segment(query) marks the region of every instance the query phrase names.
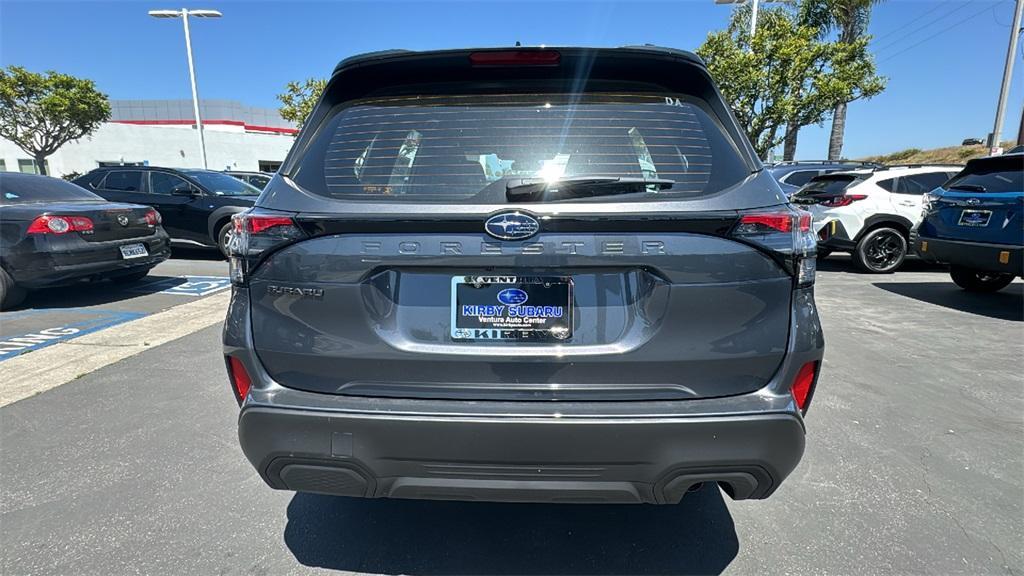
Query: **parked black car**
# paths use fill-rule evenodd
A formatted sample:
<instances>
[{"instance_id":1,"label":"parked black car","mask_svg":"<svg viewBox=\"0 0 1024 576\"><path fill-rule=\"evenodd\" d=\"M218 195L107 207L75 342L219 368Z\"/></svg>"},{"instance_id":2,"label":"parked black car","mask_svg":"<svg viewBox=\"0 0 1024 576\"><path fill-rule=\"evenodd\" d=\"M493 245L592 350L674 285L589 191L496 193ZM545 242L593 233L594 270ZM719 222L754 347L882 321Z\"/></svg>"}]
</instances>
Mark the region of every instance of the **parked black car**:
<instances>
[{"instance_id":1,"label":"parked black car","mask_svg":"<svg viewBox=\"0 0 1024 576\"><path fill-rule=\"evenodd\" d=\"M225 173L207 170L132 166L98 168L72 182L83 187L110 201L136 203L152 206L158 210L163 219L163 225L173 242L219 248L226 255L231 216L252 206L260 190Z\"/></svg>"},{"instance_id":2,"label":"parked black car","mask_svg":"<svg viewBox=\"0 0 1024 576\"><path fill-rule=\"evenodd\" d=\"M152 208L135 204L111 203L96 195L60 179L19 173L0 173L0 310L18 305L28 290L72 283L84 280L109 279L126 282L141 279L156 265L170 256L168 236L160 225L160 215Z\"/></svg>"},{"instance_id":3,"label":"parked black car","mask_svg":"<svg viewBox=\"0 0 1024 576\"><path fill-rule=\"evenodd\" d=\"M261 172L239 171L226 171L224 172L261 190L268 184L273 175L273 174Z\"/></svg>"}]
</instances>

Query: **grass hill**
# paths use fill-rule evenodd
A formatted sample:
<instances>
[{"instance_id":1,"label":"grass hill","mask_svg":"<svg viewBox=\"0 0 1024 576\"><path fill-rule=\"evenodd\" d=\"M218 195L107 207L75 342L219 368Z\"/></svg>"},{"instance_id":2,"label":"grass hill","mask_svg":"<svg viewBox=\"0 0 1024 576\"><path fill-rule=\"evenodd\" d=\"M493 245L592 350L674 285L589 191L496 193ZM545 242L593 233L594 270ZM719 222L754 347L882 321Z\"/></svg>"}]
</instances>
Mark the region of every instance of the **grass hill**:
<instances>
[{"instance_id":1,"label":"grass hill","mask_svg":"<svg viewBox=\"0 0 1024 576\"><path fill-rule=\"evenodd\" d=\"M858 158L858 160L877 162L885 164L934 163L941 163L962 164L971 159L988 155L988 148L982 145L977 146L954 146L924 150L912 148L888 154ZM1014 146L1013 141L1003 141L1004 150Z\"/></svg>"}]
</instances>

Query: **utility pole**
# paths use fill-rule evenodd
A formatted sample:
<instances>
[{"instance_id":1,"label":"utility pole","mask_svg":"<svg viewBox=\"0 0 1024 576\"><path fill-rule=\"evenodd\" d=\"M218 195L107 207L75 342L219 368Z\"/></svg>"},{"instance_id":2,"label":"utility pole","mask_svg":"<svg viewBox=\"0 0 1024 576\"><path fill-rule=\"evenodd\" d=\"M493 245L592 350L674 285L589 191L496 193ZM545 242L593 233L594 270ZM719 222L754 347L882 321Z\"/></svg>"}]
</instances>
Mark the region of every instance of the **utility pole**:
<instances>
[{"instance_id":1,"label":"utility pole","mask_svg":"<svg viewBox=\"0 0 1024 576\"><path fill-rule=\"evenodd\" d=\"M751 39L755 35L757 23L760 2L778 2L783 0L715 0L715 4L735 4L739 5L747 3L749 1L751 5L750 26L750 35Z\"/></svg>"},{"instance_id":2,"label":"utility pole","mask_svg":"<svg viewBox=\"0 0 1024 576\"><path fill-rule=\"evenodd\" d=\"M750 35L752 39L755 34L756 29L759 6L759 0L751 0L751 7L750 30Z\"/></svg>"},{"instance_id":3,"label":"utility pole","mask_svg":"<svg viewBox=\"0 0 1024 576\"><path fill-rule=\"evenodd\" d=\"M217 10L190 10L183 8L179 10L157 10L149 11L149 15L156 18L181 18L183 22L187 58L191 84L192 101L198 136L200 152L203 168L208 170L208 165L203 126L200 112L196 78L191 45L189 22L189 17L204 18L219 18L223 15Z\"/></svg>"},{"instance_id":4,"label":"utility pole","mask_svg":"<svg viewBox=\"0 0 1024 576\"><path fill-rule=\"evenodd\" d=\"M1015 13L1011 29L1004 71L993 129L989 144L990 148L990 153L994 155L1002 152L1000 145L1002 126L1012 77L1013 67L1016 55L1018 40L1021 30L1022 11L1024 13L1024 0L1016 0Z\"/></svg>"}]
</instances>

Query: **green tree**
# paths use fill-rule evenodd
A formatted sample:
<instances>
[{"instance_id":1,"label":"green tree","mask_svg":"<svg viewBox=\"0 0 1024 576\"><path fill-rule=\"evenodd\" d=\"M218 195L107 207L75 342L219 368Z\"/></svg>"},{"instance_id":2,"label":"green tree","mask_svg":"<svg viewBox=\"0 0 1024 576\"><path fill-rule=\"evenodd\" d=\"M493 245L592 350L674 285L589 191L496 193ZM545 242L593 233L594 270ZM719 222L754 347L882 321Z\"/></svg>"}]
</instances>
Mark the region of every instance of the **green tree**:
<instances>
[{"instance_id":1,"label":"green tree","mask_svg":"<svg viewBox=\"0 0 1024 576\"><path fill-rule=\"evenodd\" d=\"M33 157L41 173L46 174L45 159L69 141L79 139L92 133L110 117L111 110L107 96L97 91L93 81L51 71L42 74L34 73L17 66L9 66L6 70L0 69L0 136L14 143Z\"/></svg>"},{"instance_id":2,"label":"green tree","mask_svg":"<svg viewBox=\"0 0 1024 576\"><path fill-rule=\"evenodd\" d=\"M802 24L811 26L819 30L820 38L834 31L838 31L838 42L845 44L850 44L871 39L866 35L872 8L882 0L803 0L798 8L799 20ZM828 159L835 160L841 157L844 138L848 103L854 100L837 102L832 114L832 122L829 146Z\"/></svg>"},{"instance_id":3,"label":"green tree","mask_svg":"<svg viewBox=\"0 0 1024 576\"><path fill-rule=\"evenodd\" d=\"M749 11L741 9L735 12L728 28L723 31L711 33L697 51L704 60L741 125L745 128L756 151L762 157L784 140L787 134L804 126L823 122L838 102L874 95L884 87L884 80L875 75L874 66L866 50L866 40L847 44L821 41L817 29L798 24L796 17L790 10L781 7L762 10L755 36L751 38L746 21Z\"/></svg>"},{"instance_id":4,"label":"green tree","mask_svg":"<svg viewBox=\"0 0 1024 576\"><path fill-rule=\"evenodd\" d=\"M276 96L282 104L279 111L283 118L297 123L300 129L311 113L327 84L326 79L308 78L301 82L289 82L286 86L285 92Z\"/></svg>"}]
</instances>

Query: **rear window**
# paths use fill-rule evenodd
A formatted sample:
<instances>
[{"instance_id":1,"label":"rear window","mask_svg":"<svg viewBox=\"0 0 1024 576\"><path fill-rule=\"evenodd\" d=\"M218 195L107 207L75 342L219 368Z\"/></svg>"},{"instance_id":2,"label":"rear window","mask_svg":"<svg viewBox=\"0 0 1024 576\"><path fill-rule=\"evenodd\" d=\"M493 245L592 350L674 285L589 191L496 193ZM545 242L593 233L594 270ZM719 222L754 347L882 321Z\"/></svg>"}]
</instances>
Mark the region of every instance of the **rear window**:
<instances>
[{"instance_id":1,"label":"rear window","mask_svg":"<svg viewBox=\"0 0 1024 576\"><path fill-rule=\"evenodd\" d=\"M806 171L799 171L791 173L789 176L785 177L783 181L787 184L794 186L801 186L805 184L818 174L818 170L810 170Z\"/></svg>"},{"instance_id":2,"label":"rear window","mask_svg":"<svg viewBox=\"0 0 1024 576\"><path fill-rule=\"evenodd\" d=\"M333 198L406 201L503 201L507 179L557 179L587 176L669 179L675 182L668 188L615 197L622 200L662 196L700 196L713 193L740 181L750 173L736 149L709 114L687 97L616 94L548 95L544 94L391 98L350 103L327 121L294 174L297 183L311 192Z\"/></svg>"},{"instance_id":3,"label":"rear window","mask_svg":"<svg viewBox=\"0 0 1024 576\"><path fill-rule=\"evenodd\" d=\"M110 171L101 185L102 188L115 191L138 192L142 190L143 171Z\"/></svg>"},{"instance_id":4,"label":"rear window","mask_svg":"<svg viewBox=\"0 0 1024 576\"><path fill-rule=\"evenodd\" d=\"M797 193L801 195L816 194L842 194L848 187L857 182L861 181L862 177L854 175L839 175L831 174L817 177L813 179L800 189Z\"/></svg>"},{"instance_id":5,"label":"rear window","mask_svg":"<svg viewBox=\"0 0 1024 576\"><path fill-rule=\"evenodd\" d=\"M0 204L10 205L14 204L48 202L87 202L104 201L100 197L74 184L54 178L39 176L28 176L0 175Z\"/></svg>"},{"instance_id":6,"label":"rear window","mask_svg":"<svg viewBox=\"0 0 1024 576\"><path fill-rule=\"evenodd\" d=\"M1017 192L1024 193L1024 163L1021 158L1017 158L1016 166L1013 162L993 162L972 166L946 183L945 188L952 189L959 187L969 188L973 192L999 193L1004 192Z\"/></svg>"}]
</instances>

